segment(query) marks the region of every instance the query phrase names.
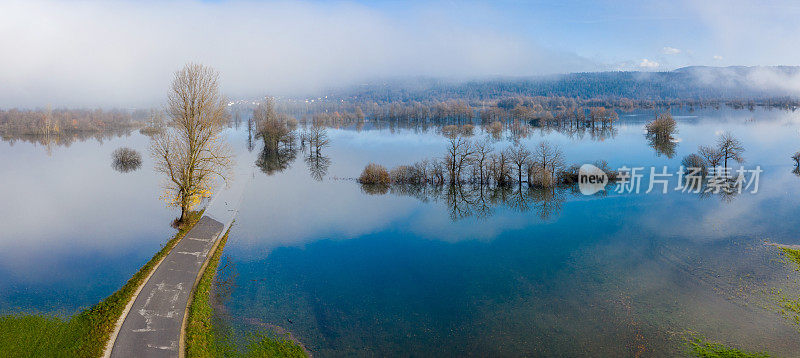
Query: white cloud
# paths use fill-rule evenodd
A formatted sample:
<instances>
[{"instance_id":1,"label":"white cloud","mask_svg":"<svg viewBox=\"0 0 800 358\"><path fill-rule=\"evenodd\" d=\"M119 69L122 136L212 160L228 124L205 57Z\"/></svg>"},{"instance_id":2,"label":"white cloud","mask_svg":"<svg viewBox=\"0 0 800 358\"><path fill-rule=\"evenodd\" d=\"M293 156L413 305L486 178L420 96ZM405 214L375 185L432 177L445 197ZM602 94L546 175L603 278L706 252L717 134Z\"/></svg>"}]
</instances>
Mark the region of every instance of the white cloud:
<instances>
[{"instance_id":1,"label":"white cloud","mask_svg":"<svg viewBox=\"0 0 800 358\"><path fill-rule=\"evenodd\" d=\"M644 58L644 60L643 58L639 64L639 67L643 68L647 68L651 69L659 67L660 65L658 62L654 61Z\"/></svg>"},{"instance_id":2,"label":"white cloud","mask_svg":"<svg viewBox=\"0 0 800 358\"><path fill-rule=\"evenodd\" d=\"M719 61L723 60L723 57L719 55L714 55L713 58L715 61Z\"/></svg>"},{"instance_id":3,"label":"white cloud","mask_svg":"<svg viewBox=\"0 0 800 358\"><path fill-rule=\"evenodd\" d=\"M681 52L681 50L677 48L667 46L662 48L662 53L666 55L671 55L680 54Z\"/></svg>"},{"instance_id":4,"label":"white cloud","mask_svg":"<svg viewBox=\"0 0 800 358\"><path fill-rule=\"evenodd\" d=\"M797 65L800 54L800 37L796 36L800 28L800 22L796 21L800 13L797 2L792 0L772 0L765 3L748 0L707 0L703 1L681 0L682 4L686 5L685 12L697 18L697 24L704 29L701 37L708 37L708 44L713 51L726 53L727 60L744 65Z\"/></svg>"}]
</instances>

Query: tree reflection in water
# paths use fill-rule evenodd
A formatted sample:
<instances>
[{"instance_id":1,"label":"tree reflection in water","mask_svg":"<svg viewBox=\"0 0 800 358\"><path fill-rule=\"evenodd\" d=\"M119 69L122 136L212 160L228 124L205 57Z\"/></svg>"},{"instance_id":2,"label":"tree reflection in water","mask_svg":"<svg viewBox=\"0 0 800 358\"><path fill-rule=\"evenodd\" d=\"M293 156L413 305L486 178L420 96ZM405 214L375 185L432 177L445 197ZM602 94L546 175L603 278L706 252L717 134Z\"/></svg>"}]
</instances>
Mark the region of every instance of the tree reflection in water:
<instances>
[{"instance_id":1,"label":"tree reflection in water","mask_svg":"<svg viewBox=\"0 0 800 358\"><path fill-rule=\"evenodd\" d=\"M271 175L282 172L290 167L297 157L298 151L294 146L283 146L275 147L265 146L262 150L255 164L266 174Z\"/></svg>"},{"instance_id":2,"label":"tree reflection in water","mask_svg":"<svg viewBox=\"0 0 800 358\"><path fill-rule=\"evenodd\" d=\"M317 124L313 124L310 128L306 128L301 135L301 145L304 151L308 150L308 154L304 159L308 167L309 173L312 178L317 181L322 181L328 170L331 164L331 158L322 154L322 150L330 145L330 140L328 137L327 130L324 126ZM308 143L308 147L306 147L305 143Z\"/></svg>"},{"instance_id":3,"label":"tree reflection in water","mask_svg":"<svg viewBox=\"0 0 800 358\"><path fill-rule=\"evenodd\" d=\"M328 169L331 164L331 159L317 152L312 151L304 160L308 167L309 173L312 178L317 181L321 181L327 173Z\"/></svg>"},{"instance_id":4,"label":"tree reflection in water","mask_svg":"<svg viewBox=\"0 0 800 358\"><path fill-rule=\"evenodd\" d=\"M649 145L655 150L657 156L663 155L670 159L673 158L676 152L676 148L678 143L669 138L660 137L656 136L649 136L647 137Z\"/></svg>"},{"instance_id":5,"label":"tree reflection in water","mask_svg":"<svg viewBox=\"0 0 800 358\"><path fill-rule=\"evenodd\" d=\"M127 147L122 147L115 150L112 154L112 168L121 173L125 173L137 170L141 167L142 161L141 155L136 151Z\"/></svg>"},{"instance_id":6,"label":"tree reflection in water","mask_svg":"<svg viewBox=\"0 0 800 358\"><path fill-rule=\"evenodd\" d=\"M472 217L481 219L491 217L499 208L505 208L519 212L535 212L540 219L547 220L559 213L563 204L572 191L569 186L565 186L554 188L544 188L521 186L509 186L449 185L403 184L390 186L374 185L361 185L362 192L373 195L381 195L389 193L396 195L413 197L423 202L441 203L448 208L450 218L454 221Z\"/></svg>"}]
</instances>

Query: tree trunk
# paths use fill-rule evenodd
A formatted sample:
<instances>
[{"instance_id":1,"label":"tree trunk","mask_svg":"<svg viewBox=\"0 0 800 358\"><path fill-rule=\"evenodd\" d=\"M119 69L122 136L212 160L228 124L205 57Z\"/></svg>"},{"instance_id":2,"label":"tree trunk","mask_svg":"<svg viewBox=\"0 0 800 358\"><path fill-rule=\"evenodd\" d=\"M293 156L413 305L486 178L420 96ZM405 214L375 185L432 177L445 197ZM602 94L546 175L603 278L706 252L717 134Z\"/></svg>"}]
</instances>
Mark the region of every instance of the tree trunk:
<instances>
[{"instance_id":1,"label":"tree trunk","mask_svg":"<svg viewBox=\"0 0 800 358\"><path fill-rule=\"evenodd\" d=\"M181 207L181 215L178 221L178 222L183 223L186 217L186 211L187 211L185 206L183 204Z\"/></svg>"}]
</instances>

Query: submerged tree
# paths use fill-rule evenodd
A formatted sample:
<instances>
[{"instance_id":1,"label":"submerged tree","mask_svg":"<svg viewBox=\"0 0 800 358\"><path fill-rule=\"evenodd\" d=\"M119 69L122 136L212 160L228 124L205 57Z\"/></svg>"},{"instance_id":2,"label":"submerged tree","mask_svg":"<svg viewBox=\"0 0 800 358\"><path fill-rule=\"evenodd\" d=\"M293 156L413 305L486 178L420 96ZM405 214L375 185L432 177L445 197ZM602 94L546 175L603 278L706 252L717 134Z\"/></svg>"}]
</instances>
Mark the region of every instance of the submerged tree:
<instances>
[{"instance_id":1,"label":"submerged tree","mask_svg":"<svg viewBox=\"0 0 800 358\"><path fill-rule=\"evenodd\" d=\"M296 120L276 111L273 97L267 97L265 101L254 108L252 116L252 124L248 123L248 126L255 126L257 129L257 136L263 140L264 145L258 158L256 164L265 174L270 175L287 170L297 158L298 150L295 143L297 137L295 131L297 124Z\"/></svg>"},{"instance_id":2,"label":"submerged tree","mask_svg":"<svg viewBox=\"0 0 800 358\"><path fill-rule=\"evenodd\" d=\"M730 132L726 132L717 140L717 150L725 168L727 168L729 160L739 163L744 162L743 154L745 150L743 146L739 140L733 136Z\"/></svg>"},{"instance_id":3,"label":"submerged tree","mask_svg":"<svg viewBox=\"0 0 800 358\"><path fill-rule=\"evenodd\" d=\"M700 172L701 175L707 173L706 161L699 155L694 153L688 155L683 158L681 164L687 169L692 169Z\"/></svg>"},{"instance_id":4,"label":"submerged tree","mask_svg":"<svg viewBox=\"0 0 800 358\"><path fill-rule=\"evenodd\" d=\"M646 136L651 147L655 149L658 156L662 154L671 159L675 154L677 143L674 139L674 134L678 132L676 129L677 125L671 114L667 113L659 114L656 119L646 125L647 132Z\"/></svg>"},{"instance_id":5,"label":"submerged tree","mask_svg":"<svg viewBox=\"0 0 800 358\"><path fill-rule=\"evenodd\" d=\"M322 149L326 147L330 144L330 140L327 133L327 129L321 125L316 124L311 126L304 134L305 141L307 141L310 147L311 152L316 155L320 155Z\"/></svg>"},{"instance_id":6,"label":"submerged tree","mask_svg":"<svg viewBox=\"0 0 800 358\"><path fill-rule=\"evenodd\" d=\"M523 173L525 173L524 169L526 165L530 165L530 161L532 153L524 146L520 144L516 144L509 151L511 163L513 164L516 170L518 177L518 184L521 188L523 181ZM528 181L530 182L530 177L528 177Z\"/></svg>"},{"instance_id":7,"label":"submerged tree","mask_svg":"<svg viewBox=\"0 0 800 358\"><path fill-rule=\"evenodd\" d=\"M177 222L183 223L187 214L204 196L210 195L214 179L228 180L232 163L231 150L219 135L227 122L226 109L226 101L219 91L218 74L214 69L198 64L188 64L175 74L168 98L167 112L168 116L168 126L160 133L154 135L151 146L151 154L155 162L155 169L166 176L164 199L172 206L180 207L181 215Z\"/></svg>"},{"instance_id":8,"label":"submerged tree","mask_svg":"<svg viewBox=\"0 0 800 358\"><path fill-rule=\"evenodd\" d=\"M369 185L379 185L388 187L390 183L390 178L388 170L384 166L374 163L369 163L364 169L358 179L358 183Z\"/></svg>"},{"instance_id":9,"label":"submerged tree","mask_svg":"<svg viewBox=\"0 0 800 358\"><path fill-rule=\"evenodd\" d=\"M646 125L646 128L648 136L661 137L665 139L672 139L673 135L677 132L676 130L677 124L673 117L668 113L662 113L654 120Z\"/></svg>"},{"instance_id":10,"label":"submerged tree","mask_svg":"<svg viewBox=\"0 0 800 358\"><path fill-rule=\"evenodd\" d=\"M532 176L533 180L529 180L530 184L543 187L554 187L558 182L558 175L564 168L565 162L563 153L558 145L552 144L546 141L542 141L534 148L531 159L532 163L529 176Z\"/></svg>"},{"instance_id":11,"label":"submerged tree","mask_svg":"<svg viewBox=\"0 0 800 358\"><path fill-rule=\"evenodd\" d=\"M478 178L478 183L482 186L486 183L488 183L488 176L489 172L488 168L491 155L494 149L491 143L487 140L475 142L474 146L473 167L474 173Z\"/></svg>"},{"instance_id":12,"label":"submerged tree","mask_svg":"<svg viewBox=\"0 0 800 358\"><path fill-rule=\"evenodd\" d=\"M451 136L448 141L447 153L445 157L445 161L450 181L450 185L456 185L461 183L462 176L461 175L462 171L471 160L474 152L471 141L465 139L458 136Z\"/></svg>"},{"instance_id":13,"label":"submerged tree","mask_svg":"<svg viewBox=\"0 0 800 358\"><path fill-rule=\"evenodd\" d=\"M269 150L276 150L281 146L293 146L295 139L295 128L297 124L296 120L276 111L275 108L274 99L268 97L265 102L258 105L253 111L252 117L257 128L258 134L264 142L264 147Z\"/></svg>"},{"instance_id":14,"label":"submerged tree","mask_svg":"<svg viewBox=\"0 0 800 358\"><path fill-rule=\"evenodd\" d=\"M698 153L703 159L706 164L710 167L719 167L721 160L721 155L717 149L710 146L700 146L698 149Z\"/></svg>"}]
</instances>

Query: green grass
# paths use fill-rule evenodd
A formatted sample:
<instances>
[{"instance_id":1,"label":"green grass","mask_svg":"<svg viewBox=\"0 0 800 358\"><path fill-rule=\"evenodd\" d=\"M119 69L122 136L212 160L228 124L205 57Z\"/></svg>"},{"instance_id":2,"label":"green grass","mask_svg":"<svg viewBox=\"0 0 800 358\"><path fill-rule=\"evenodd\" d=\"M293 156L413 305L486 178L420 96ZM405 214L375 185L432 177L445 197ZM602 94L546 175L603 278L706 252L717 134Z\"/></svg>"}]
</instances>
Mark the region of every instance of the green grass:
<instances>
[{"instance_id":1,"label":"green grass","mask_svg":"<svg viewBox=\"0 0 800 358\"><path fill-rule=\"evenodd\" d=\"M793 262L797 265L796 269L800 269L800 250L793 249L784 247L780 247L781 251L783 252L787 259Z\"/></svg>"},{"instance_id":2,"label":"green grass","mask_svg":"<svg viewBox=\"0 0 800 358\"><path fill-rule=\"evenodd\" d=\"M210 303L211 290L223 247L227 243L228 234L226 234L219 243L199 281L192 296L192 300L188 308L185 338L186 344L186 356L191 357L207 357L226 356L232 349L227 343L216 338L220 333L216 331L212 322L213 318L213 308Z\"/></svg>"},{"instance_id":3,"label":"green grass","mask_svg":"<svg viewBox=\"0 0 800 358\"><path fill-rule=\"evenodd\" d=\"M244 350L239 350L234 342L235 332L231 329L225 328L220 324L216 324L211 303L211 292L222 252L228 237L227 232L220 242L204 271L193 294L188 310L186 332L186 357L306 357L304 350L296 343L285 337L263 333L252 333L245 337L246 346Z\"/></svg>"},{"instance_id":4,"label":"green grass","mask_svg":"<svg viewBox=\"0 0 800 358\"><path fill-rule=\"evenodd\" d=\"M191 214L189 224L180 229L178 233L135 274L128 281L123 287L96 305L67 318L38 314L33 315L19 314L0 316L0 354L4 357L97 357L101 356L118 319L136 290L144 281L154 267L180 240L193 226L202 215L202 211Z\"/></svg>"},{"instance_id":5,"label":"green grass","mask_svg":"<svg viewBox=\"0 0 800 358\"><path fill-rule=\"evenodd\" d=\"M721 344L708 342L700 338L692 338L689 342L691 356L703 358L766 358L771 356L766 353L761 352L759 353L751 353L742 351L738 349L725 346Z\"/></svg>"},{"instance_id":6,"label":"green grass","mask_svg":"<svg viewBox=\"0 0 800 358\"><path fill-rule=\"evenodd\" d=\"M781 295L778 299L778 305L780 309L780 313L789 320L800 330L800 300L798 297L790 295ZM782 247L780 249L787 260L795 265L795 270L800 272L800 250Z\"/></svg>"},{"instance_id":7,"label":"green grass","mask_svg":"<svg viewBox=\"0 0 800 358\"><path fill-rule=\"evenodd\" d=\"M246 351L243 355L245 357L307 357L306 353L299 345L287 338L258 333L251 338Z\"/></svg>"}]
</instances>

